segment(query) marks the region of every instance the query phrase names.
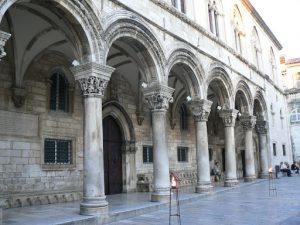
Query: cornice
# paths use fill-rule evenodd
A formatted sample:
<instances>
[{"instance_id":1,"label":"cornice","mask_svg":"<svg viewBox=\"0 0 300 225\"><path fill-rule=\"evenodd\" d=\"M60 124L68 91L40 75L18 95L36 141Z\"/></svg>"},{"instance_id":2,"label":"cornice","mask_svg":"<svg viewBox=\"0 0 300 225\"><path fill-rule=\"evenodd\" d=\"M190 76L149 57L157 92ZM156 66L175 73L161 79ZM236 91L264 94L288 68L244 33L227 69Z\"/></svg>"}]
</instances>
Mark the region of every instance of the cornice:
<instances>
[{"instance_id":1,"label":"cornice","mask_svg":"<svg viewBox=\"0 0 300 225\"><path fill-rule=\"evenodd\" d=\"M282 49L282 45L281 44L270 29L264 21L257 11L250 2L249 0L241 0L242 3L249 12L258 23L263 29L272 41L276 47L280 50Z\"/></svg>"}]
</instances>

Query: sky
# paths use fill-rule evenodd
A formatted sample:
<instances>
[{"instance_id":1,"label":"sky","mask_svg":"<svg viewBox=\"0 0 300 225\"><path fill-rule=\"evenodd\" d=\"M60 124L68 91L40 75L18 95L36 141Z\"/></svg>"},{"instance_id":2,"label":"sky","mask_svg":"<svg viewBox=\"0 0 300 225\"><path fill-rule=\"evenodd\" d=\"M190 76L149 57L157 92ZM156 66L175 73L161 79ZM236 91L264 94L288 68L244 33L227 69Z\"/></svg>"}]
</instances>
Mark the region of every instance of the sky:
<instances>
[{"instance_id":1,"label":"sky","mask_svg":"<svg viewBox=\"0 0 300 225\"><path fill-rule=\"evenodd\" d=\"M261 16L265 22L279 41L283 47L281 53L286 54L287 58L296 58L300 57L300 0L249 0Z\"/></svg>"}]
</instances>

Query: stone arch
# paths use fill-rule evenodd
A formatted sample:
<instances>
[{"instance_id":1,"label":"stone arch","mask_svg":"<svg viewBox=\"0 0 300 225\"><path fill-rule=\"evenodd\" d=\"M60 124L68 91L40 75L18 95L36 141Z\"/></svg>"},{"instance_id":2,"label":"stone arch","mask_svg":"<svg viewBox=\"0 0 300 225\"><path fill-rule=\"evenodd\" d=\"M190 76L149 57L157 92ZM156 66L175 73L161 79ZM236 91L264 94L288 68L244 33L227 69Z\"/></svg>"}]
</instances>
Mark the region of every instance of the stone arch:
<instances>
[{"instance_id":1,"label":"stone arch","mask_svg":"<svg viewBox=\"0 0 300 225\"><path fill-rule=\"evenodd\" d=\"M266 120L266 121L268 120L267 105L265 99L261 90L257 90L254 96L253 105L253 115L254 115L258 118L256 119Z\"/></svg>"},{"instance_id":2,"label":"stone arch","mask_svg":"<svg viewBox=\"0 0 300 225\"><path fill-rule=\"evenodd\" d=\"M62 1L58 0L25 2L20 0L13 0L9 1L1 1L0 6L3 12L0 16L0 21L2 22L4 15L9 10L12 5L20 3L29 4L33 4L45 9L57 16L64 25L69 27L72 31L72 35L66 35L70 40L73 50L74 57L76 57L78 61L86 62L87 61L100 61L101 57L101 49L104 47L100 37L103 30L100 22L95 11L96 7L93 7L91 1ZM26 48L31 49L33 44L37 39L42 38L49 32L56 30L62 30L62 27L57 26L56 22L39 11L39 10L27 5L22 5L33 14L38 16L49 23L52 28L45 29L36 34L32 38L27 44ZM22 66L17 67L15 73L19 75L16 78L16 86L22 86L23 77L30 65L35 59L39 52L32 52L29 58L28 56L19 57L19 61L21 58L22 60L26 59L26 63L22 62ZM43 51L47 51L50 47L54 48L56 43L44 48L39 48ZM14 40L16 38L13 34L10 40ZM61 44L67 41L61 41L60 44Z\"/></svg>"},{"instance_id":3,"label":"stone arch","mask_svg":"<svg viewBox=\"0 0 300 225\"><path fill-rule=\"evenodd\" d=\"M197 58L189 49L185 48L178 48L171 53L167 62L167 74L169 74L174 65L178 64L182 64L186 69L189 76L185 78L186 83L189 91L189 95L192 96L199 96L203 98L207 97L206 96L206 92L202 91L206 89L204 79L204 74L205 74L200 62L199 62Z\"/></svg>"},{"instance_id":4,"label":"stone arch","mask_svg":"<svg viewBox=\"0 0 300 225\"><path fill-rule=\"evenodd\" d=\"M164 52L157 38L154 34L154 32L150 30L148 25L140 18L136 15L132 13L122 10L118 11L114 11L114 13L107 18L106 22L104 37L106 44L104 52L104 61L107 58L109 50L114 42L119 39L124 40L127 44L131 45L133 40L137 43L133 48L138 50L143 53L144 62L146 71L145 70L145 75L148 82L155 80L164 81L165 75L164 66L166 63Z\"/></svg>"},{"instance_id":5,"label":"stone arch","mask_svg":"<svg viewBox=\"0 0 300 225\"><path fill-rule=\"evenodd\" d=\"M121 133L123 138L122 151L123 156L122 163L122 168L124 176L123 177L123 191L126 192L136 191L136 171L135 164L136 140L134 128L132 121L124 108L121 104L116 101L110 101L104 103L102 112L103 118L111 116L115 119L120 128Z\"/></svg>"},{"instance_id":6,"label":"stone arch","mask_svg":"<svg viewBox=\"0 0 300 225\"><path fill-rule=\"evenodd\" d=\"M233 93L233 86L230 78L227 72L223 66L215 63L211 65L211 68L209 74L208 72L208 77L206 81L206 85L207 89L206 93L208 93L209 86L213 84L214 88L220 90L216 94L218 95L219 103L221 106L225 106L230 108L234 108Z\"/></svg>"},{"instance_id":7,"label":"stone arch","mask_svg":"<svg viewBox=\"0 0 300 225\"><path fill-rule=\"evenodd\" d=\"M134 127L132 121L122 105L119 102L115 101L110 101L103 104L103 118L104 118L110 115L111 116L116 119L121 129L124 140L129 142L133 144L135 144L135 140L136 142Z\"/></svg>"},{"instance_id":8,"label":"stone arch","mask_svg":"<svg viewBox=\"0 0 300 225\"><path fill-rule=\"evenodd\" d=\"M235 96L235 104L239 103L236 101L239 101L241 109L235 108L237 109L242 113L246 113L251 114L252 110L252 103L253 101L250 89L246 82L242 80L240 80L237 85Z\"/></svg>"},{"instance_id":9,"label":"stone arch","mask_svg":"<svg viewBox=\"0 0 300 225\"><path fill-rule=\"evenodd\" d=\"M79 25L84 32L85 38L81 39L88 39L88 44L86 43L82 46L89 52L90 61L99 61L101 56L99 50L103 48L103 43L101 42L100 35L103 30L103 26L97 16L97 12L93 11L96 9L90 1L83 1L79 2L75 1L70 2L57 0L52 0L52 2L63 8L66 12L70 13ZM5 13L13 4L23 1L21 0L12 0L10 1L2 1L2 5L0 2L0 7ZM2 21L3 13L0 17L0 21Z\"/></svg>"}]
</instances>

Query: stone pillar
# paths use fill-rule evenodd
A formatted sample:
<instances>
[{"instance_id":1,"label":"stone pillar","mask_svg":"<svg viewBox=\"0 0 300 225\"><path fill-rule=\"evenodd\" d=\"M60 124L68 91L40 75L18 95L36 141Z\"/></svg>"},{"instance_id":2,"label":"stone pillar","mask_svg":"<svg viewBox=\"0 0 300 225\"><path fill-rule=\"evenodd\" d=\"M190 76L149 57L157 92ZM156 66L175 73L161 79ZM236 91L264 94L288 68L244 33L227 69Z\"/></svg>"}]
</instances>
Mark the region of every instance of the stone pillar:
<instances>
[{"instance_id":1,"label":"stone pillar","mask_svg":"<svg viewBox=\"0 0 300 225\"><path fill-rule=\"evenodd\" d=\"M169 163L168 154L166 134L166 113L170 102L174 101L173 100L172 96L174 89L168 87L160 84L158 82L154 82L148 87L144 89L144 97L152 113L153 145L153 192L151 195L151 201L158 201L165 202L169 201L170 189Z\"/></svg>"},{"instance_id":2,"label":"stone pillar","mask_svg":"<svg viewBox=\"0 0 300 225\"><path fill-rule=\"evenodd\" d=\"M208 118L211 108L212 102L207 100L201 99L199 97L195 97L190 104L190 108L193 114L196 128L196 152L197 174L197 180L196 193L209 192L213 189L212 188L210 177L209 154L208 147L207 126L207 122Z\"/></svg>"},{"instance_id":3,"label":"stone pillar","mask_svg":"<svg viewBox=\"0 0 300 225\"><path fill-rule=\"evenodd\" d=\"M225 181L224 185L225 187L229 187L238 185L236 166L236 158L235 145L234 128L238 110L232 109L222 109L224 110L220 111L219 115L222 119L225 127Z\"/></svg>"},{"instance_id":4,"label":"stone pillar","mask_svg":"<svg viewBox=\"0 0 300 225\"><path fill-rule=\"evenodd\" d=\"M240 117L241 122L241 126L242 125L245 132L245 166L246 174L245 179L244 177L245 182L252 182L256 180L255 167L255 163L253 147L253 135L252 131L255 125L256 121L256 116L244 115Z\"/></svg>"},{"instance_id":5,"label":"stone pillar","mask_svg":"<svg viewBox=\"0 0 300 225\"><path fill-rule=\"evenodd\" d=\"M103 150L102 109L102 98L107 84L114 69L108 66L94 63L89 63L70 68L75 75L75 79L79 81L84 99L84 107L85 111L84 118L84 155L83 164L84 168L83 189L83 200L80 206L80 214L87 215L95 215L107 212L108 205L105 194L104 173Z\"/></svg>"},{"instance_id":6,"label":"stone pillar","mask_svg":"<svg viewBox=\"0 0 300 225\"><path fill-rule=\"evenodd\" d=\"M259 177L262 178L268 178L268 165L267 140L267 134L266 121L261 120L257 120L256 125L256 130L258 134L259 142L260 161L260 170Z\"/></svg>"},{"instance_id":7,"label":"stone pillar","mask_svg":"<svg viewBox=\"0 0 300 225\"><path fill-rule=\"evenodd\" d=\"M10 37L12 35L8 33L3 31L0 31L0 62L2 57L3 58L5 55L6 57L6 53L4 49L5 44Z\"/></svg>"}]
</instances>

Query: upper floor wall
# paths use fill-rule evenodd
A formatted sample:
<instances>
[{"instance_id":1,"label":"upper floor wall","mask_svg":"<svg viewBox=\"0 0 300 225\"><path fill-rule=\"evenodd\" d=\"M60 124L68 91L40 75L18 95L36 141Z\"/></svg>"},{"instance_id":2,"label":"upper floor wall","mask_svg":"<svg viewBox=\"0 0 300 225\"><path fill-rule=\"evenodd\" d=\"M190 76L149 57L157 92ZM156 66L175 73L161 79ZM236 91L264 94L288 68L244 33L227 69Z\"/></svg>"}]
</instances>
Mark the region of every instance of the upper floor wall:
<instances>
[{"instance_id":1,"label":"upper floor wall","mask_svg":"<svg viewBox=\"0 0 300 225\"><path fill-rule=\"evenodd\" d=\"M282 89L283 87L280 81L279 58L279 51L282 47L255 9L248 0L235 0L231 1L217 0L151 0L142 2L135 0L117 0L122 3L158 25L163 29L176 35L182 40L192 44L196 47L208 54L221 60L231 67L235 67L243 74L249 74L249 65L252 70L250 73L257 73L264 77L267 74L267 80ZM248 68L240 68L241 63ZM252 79L252 74L248 78ZM181 33L179 31L186 31Z\"/></svg>"}]
</instances>

